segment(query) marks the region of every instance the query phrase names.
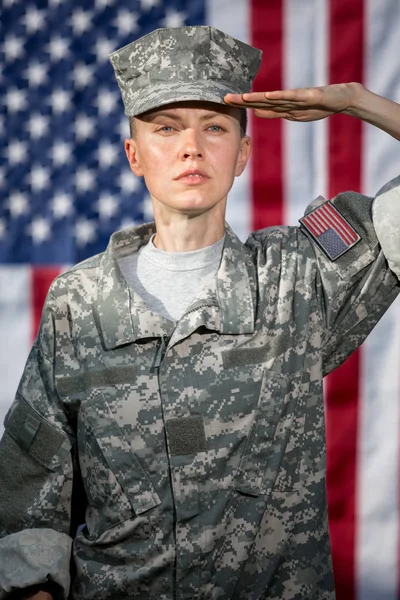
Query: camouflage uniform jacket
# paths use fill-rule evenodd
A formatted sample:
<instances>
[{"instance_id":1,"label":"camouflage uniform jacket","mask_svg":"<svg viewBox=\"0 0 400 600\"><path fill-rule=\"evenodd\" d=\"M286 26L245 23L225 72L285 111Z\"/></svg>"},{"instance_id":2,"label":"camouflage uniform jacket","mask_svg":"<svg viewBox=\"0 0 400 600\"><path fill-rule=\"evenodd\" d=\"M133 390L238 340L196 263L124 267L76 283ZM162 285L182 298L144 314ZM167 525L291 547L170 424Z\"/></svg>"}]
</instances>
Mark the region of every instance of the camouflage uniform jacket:
<instances>
[{"instance_id":1,"label":"camouflage uniform jacket","mask_svg":"<svg viewBox=\"0 0 400 600\"><path fill-rule=\"evenodd\" d=\"M13 404L7 416L0 451L0 599L13 589L52 579L73 599L214 600L220 599L321 600L334 598L325 494L325 448L322 377L344 361L357 348L398 293L398 280L388 268L371 220L371 198L345 192L332 201L363 239L335 261L330 261L300 227L278 227L256 232L243 245L229 229L216 279L202 291L176 324L150 312L139 296L127 287L115 259L140 248L154 231L154 224L114 233L106 252L79 264L57 278L48 295L39 332ZM75 536L78 523L86 524Z\"/></svg>"}]
</instances>

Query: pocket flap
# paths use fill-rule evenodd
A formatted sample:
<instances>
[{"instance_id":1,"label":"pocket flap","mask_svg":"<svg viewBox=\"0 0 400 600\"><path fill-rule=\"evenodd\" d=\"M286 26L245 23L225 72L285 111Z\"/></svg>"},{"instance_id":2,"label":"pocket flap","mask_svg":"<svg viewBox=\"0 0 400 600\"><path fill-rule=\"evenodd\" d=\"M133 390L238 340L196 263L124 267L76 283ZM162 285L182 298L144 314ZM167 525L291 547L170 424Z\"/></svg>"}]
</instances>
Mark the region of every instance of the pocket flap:
<instances>
[{"instance_id":1,"label":"pocket flap","mask_svg":"<svg viewBox=\"0 0 400 600\"><path fill-rule=\"evenodd\" d=\"M256 496L263 494L269 495L277 479L286 452L296 410L298 395L293 387L293 382L289 376L271 372L267 372L264 376L258 404L255 412L254 419L239 465L235 486L236 490L247 495ZM295 465L296 475L288 478L287 486L293 488L298 484L298 465Z\"/></svg>"},{"instance_id":2,"label":"pocket flap","mask_svg":"<svg viewBox=\"0 0 400 600\"><path fill-rule=\"evenodd\" d=\"M96 391L81 410L87 425L91 430L109 467L126 495L135 513L139 515L160 504L161 501L148 475L123 434L106 400L101 392Z\"/></svg>"}]
</instances>

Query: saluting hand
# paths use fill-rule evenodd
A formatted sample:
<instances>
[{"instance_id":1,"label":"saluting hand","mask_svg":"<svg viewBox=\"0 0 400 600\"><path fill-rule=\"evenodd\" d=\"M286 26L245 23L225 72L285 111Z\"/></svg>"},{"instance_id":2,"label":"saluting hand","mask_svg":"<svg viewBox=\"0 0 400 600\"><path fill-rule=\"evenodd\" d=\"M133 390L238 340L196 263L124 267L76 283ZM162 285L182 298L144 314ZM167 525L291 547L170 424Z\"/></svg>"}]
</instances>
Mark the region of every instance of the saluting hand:
<instances>
[{"instance_id":1,"label":"saluting hand","mask_svg":"<svg viewBox=\"0 0 400 600\"><path fill-rule=\"evenodd\" d=\"M228 94L224 99L226 103L242 108L253 108L256 116L269 119L282 118L292 121L305 122L322 119L336 113L344 113L352 107L356 95L362 85L358 83L342 83L325 86L265 92L257 92L241 94Z\"/></svg>"}]
</instances>

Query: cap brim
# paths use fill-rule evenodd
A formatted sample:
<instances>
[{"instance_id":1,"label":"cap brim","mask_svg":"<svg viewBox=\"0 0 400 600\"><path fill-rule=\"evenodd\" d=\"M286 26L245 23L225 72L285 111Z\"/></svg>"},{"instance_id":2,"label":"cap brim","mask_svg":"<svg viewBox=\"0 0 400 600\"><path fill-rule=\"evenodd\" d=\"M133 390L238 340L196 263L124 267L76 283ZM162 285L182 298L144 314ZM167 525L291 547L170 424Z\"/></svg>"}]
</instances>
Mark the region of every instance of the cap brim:
<instances>
[{"instance_id":1,"label":"cap brim","mask_svg":"<svg viewBox=\"0 0 400 600\"><path fill-rule=\"evenodd\" d=\"M135 98L131 102L128 100L125 106L125 114L128 116L136 116L165 105L173 103L189 101L202 101L220 104L224 104L224 98L227 93L244 93L250 90L239 90L234 86L229 85L229 83L206 80L193 83L161 83L158 85L152 85L150 94L145 88L142 95Z\"/></svg>"}]
</instances>

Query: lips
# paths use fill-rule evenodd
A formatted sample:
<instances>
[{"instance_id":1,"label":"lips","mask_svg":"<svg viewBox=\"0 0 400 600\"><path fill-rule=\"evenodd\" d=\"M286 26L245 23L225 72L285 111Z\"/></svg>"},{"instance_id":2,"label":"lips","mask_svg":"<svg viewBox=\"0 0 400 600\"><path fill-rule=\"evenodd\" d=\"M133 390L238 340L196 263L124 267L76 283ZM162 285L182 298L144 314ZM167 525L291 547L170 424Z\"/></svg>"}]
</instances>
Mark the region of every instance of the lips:
<instances>
[{"instance_id":1,"label":"lips","mask_svg":"<svg viewBox=\"0 0 400 600\"><path fill-rule=\"evenodd\" d=\"M208 175L202 171L198 169L190 169L185 171L176 177L175 180L181 182L192 184L196 184L201 183L210 178Z\"/></svg>"}]
</instances>

